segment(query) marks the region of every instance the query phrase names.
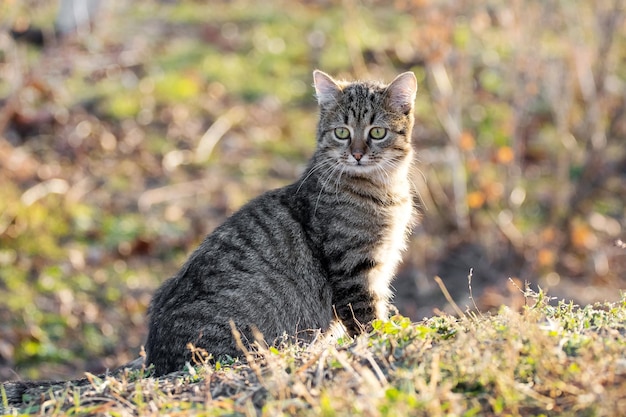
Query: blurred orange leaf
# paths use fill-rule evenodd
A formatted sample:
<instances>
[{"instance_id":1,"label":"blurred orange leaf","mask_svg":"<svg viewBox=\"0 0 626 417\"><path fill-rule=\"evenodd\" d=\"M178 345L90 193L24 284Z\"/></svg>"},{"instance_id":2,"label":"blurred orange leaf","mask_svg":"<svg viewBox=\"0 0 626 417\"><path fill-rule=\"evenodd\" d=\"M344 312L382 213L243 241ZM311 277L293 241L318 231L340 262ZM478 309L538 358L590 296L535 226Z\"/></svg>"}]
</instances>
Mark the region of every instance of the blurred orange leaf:
<instances>
[{"instance_id":1,"label":"blurred orange leaf","mask_svg":"<svg viewBox=\"0 0 626 417\"><path fill-rule=\"evenodd\" d=\"M537 257L539 265L543 267L553 266L556 258L555 252L551 250L546 248L542 248L538 253Z\"/></svg>"},{"instance_id":2,"label":"blurred orange leaf","mask_svg":"<svg viewBox=\"0 0 626 417\"><path fill-rule=\"evenodd\" d=\"M514 153L511 147L507 146L503 146L498 149L496 157L498 162L502 164L507 164L511 163L514 159Z\"/></svg>"},{"instance_id":3,"label":"blurred orange leaf","mask_svg":"<svg viewBox=\"0 0 626 417\"><path fill-rule=\"evenodd\" d=\"M483 193L479 191L475 191L470 193L469 193L467 197L467 203L470 208L474 209L482 207L485 201L485 197Z\"/></svg>"},{"instance_id":4,"label":"blurred orange leaf","mask_svg":"<svg viewBox=\"0 0 626 417\"><path fill-rule=\"evenodd\" d=\"M470 151L474 149L475 147L475 140L472 134L466 131L461 134L461 135L459 139L459 145L462 150L466 151Z\"/></svg>"},{"instance_id":5,"label":"blurred orange leaf","mask_svg":"<svg viewBox=\"0 0 626 417\"><path fill-rule=\"evenodd\" d=\"M597 241L596 237L588 225L581 223L572 225L570 234L570 238L572 243L574 247L581 248L590 249L594 247Z\"/></svg>"}]
</instances>

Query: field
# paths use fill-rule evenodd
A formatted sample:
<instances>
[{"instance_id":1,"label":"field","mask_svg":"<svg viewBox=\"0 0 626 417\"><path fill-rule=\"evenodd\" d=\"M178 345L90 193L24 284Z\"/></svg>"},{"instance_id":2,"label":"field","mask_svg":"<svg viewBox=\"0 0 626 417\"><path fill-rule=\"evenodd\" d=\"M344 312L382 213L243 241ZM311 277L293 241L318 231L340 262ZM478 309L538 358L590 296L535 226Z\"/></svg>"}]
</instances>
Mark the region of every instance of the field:
<instances>
[{"instance_id":1,"label":"field","mask_svg":"<svg viewBox=\"0 0 626 417\"><path fill-rule=\"evenodd\" d=\"M112 381L94 397L120 398L119 404L98 403L122 414L209 407L207 414L253 413L261 396L267 413L342 415L360 411L374 415L413 415L411 409L430 415L562 415L613 415L624 408L624 363L615 352L624 348L624 300L620 292L626 285L626 31L622 1L489 1L479 2L342 0L280 1L165 1L103 2L91 25L60 37L53 34L58 2L0 0L0 379L73 378L114 368L138 356L146 334L146 309L154 288L173 274L204 236L251 197L296 180L313 150L316 114L311 75L316 67L338 77L391 80L399 71L414 70L419 82L414 139L420 172L414 179L423 200L422 223L416 228L395 286L399 316L370 335L323 350L259 352L258 369L236 362L181 375L193 389L177 395L176 382L157 389L155 379ZM45 410L79 408L72 395ZM448 299L433 277L440 276L450 294ZM96 407L86 398L80 407Z\"/></svg>"}]
</instances>

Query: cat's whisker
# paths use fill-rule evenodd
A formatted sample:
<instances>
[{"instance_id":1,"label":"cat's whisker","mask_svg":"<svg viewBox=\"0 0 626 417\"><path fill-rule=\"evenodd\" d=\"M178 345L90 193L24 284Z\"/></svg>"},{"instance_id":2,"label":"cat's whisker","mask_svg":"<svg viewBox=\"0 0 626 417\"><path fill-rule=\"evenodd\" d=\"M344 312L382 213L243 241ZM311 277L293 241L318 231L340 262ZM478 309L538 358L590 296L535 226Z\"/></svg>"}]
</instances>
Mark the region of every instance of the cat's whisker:
<instances>
[{"instance_id":1,"label":"cat's whisker","mask_svg":"<svg viewBox=\"0 0 626 417\"><path fill-rule=\"evenodd\" d=\"M387 182L389 182L391 181L391 177L390 175L385 168L384 165L379 164L377 167L386 177L387 178Z\"/></svg>"},{"instance_id":2,"label":"cat's whisker","mask_svg":"<svg viewBox=\"0 0 626 417\"><path fill-rule=\"evenodd\" d=\"M347 168L345 165L342 165L342 167L338 177L337 176L337 180L335 182L335 194L336 202L339 203L339 188L341 181L341 179L344 173Z\"/></svg>"},{"instance_id":3,"label":"cat's whisker","mask_svg":"<svg viewBox=\"0 0 626 417\"><path fill-rule=\"evenodd\" d=\"M417 185L413 180L411 174L406 177L410 185L412 190L416 193L420 203L420 206L426 210L428 209L425 205L425 201L423 198ZM395 160L389 160L384 162L385 164L389 166L393 169L397 169L401 161ZM417 167L413 167L421 176L424 182L426 182L426 177L423 171Z\"/></svg>"},{"instance_id":4,"label":"cat's whisker","mask_svg":"<svg viewBox=\"0 0 626 417\"><path fill-rule=\"evenodd\" d=\"M426 205L426 201L422 196L420 190L413 180L412 180L411 176L408 176L407 178L411 186L412 191L417 194L417 195L419 202L420 207L424 207L422 208L427 211L428 207Z\"/></svg>"},{"instance_id":5,"label":"cat's whisker","mask_svg":"<svg viewBox=\"0 0 626 417\"><path fill-rule=\"evenodd\" d=\"M386 170L384 165L388 162L384 160L380 162L377 162L374 166L377 175L379 179L379 182L385 184L390 184L392 181L392 175Z\"/></svg>"},{"instance_id":6,"label":"cat's whisker","mask_svg":"<svg viewBox=\"0 0 626 417\"><path fill-rule=\"evenodd\" d=\"M382 175L384 172L380 166L378 165L380 164L375 164L374 167L378 182L385 184L388 183Z\"/></svg>"},{"instance_id":7,"label":"cat's whisker","mask_svg":"<svg viewBox=\"0 0 626 417\"><path fill-rule=\"evenodd\" d=\"M315 211L316 211L319 203L320 198L322 194L322 193L326 191L327 187L331 180L335 175L335 174L338 170L343 169L344 165L341 163L337 163L331 167L333 169L329 169L320 189L320 192L316 201ZM332 194L329 191L328 194Z\"/></svg>"},{"instance_id":8,"label":"cat's whisker","mask_svg":"<svg viewBox=\"0 0 626 417\"><path fill-rule=\"evenodd\" d=\"M416 167L415 166L416 171L421 175L422 179L424 182L425 183L427 182L427 178L425 174L420 168Z\"/></svg>"},{"instance_id":9,"label":"cat's whisker","mask_svg":"<svg viewBox=\"0 0 626 417\"><path fill-rule=\"evenodd\" d=\"M313 217L315 217L319 203L321 197L327 185L334 174L343 164L337 163L333 165L331 165L332 169L327 170L327 174L324 178L317 197L315 206L314 208Z\"/></svg>"},{"instance_id":10,"label":"cat's whisker","mask_svg":"<svg viewBox=\"0 0 626 417\"><path fill-rule=\"evenodd\" d=\"M328 165L328 166L332 164L329 161L325 160L323 161L318 163L313 166L310 170L306 176L300 183L296 191L295 195L297 195L301 188L309 177L317 171L322 168Z\"/></svg>"}]
</instances>

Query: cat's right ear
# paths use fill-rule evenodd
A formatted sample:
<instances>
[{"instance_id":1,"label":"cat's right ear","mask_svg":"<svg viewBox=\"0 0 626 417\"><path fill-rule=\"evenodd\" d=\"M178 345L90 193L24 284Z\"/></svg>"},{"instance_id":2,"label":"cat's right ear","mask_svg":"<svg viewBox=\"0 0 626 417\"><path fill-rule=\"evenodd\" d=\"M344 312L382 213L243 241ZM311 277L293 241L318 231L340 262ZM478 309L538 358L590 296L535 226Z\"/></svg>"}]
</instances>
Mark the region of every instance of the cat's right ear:
<instances>
[{"instance_id":1,"label":"cat's right ear","mask_svg":"<svg viewBox=\"0 0 626 417\"><path fill-rule=\"evenodd\" d=\"M323 105L329 103L337 101L337 96L341 91L340 86L336 83L332 77L325 73L319 70L315 70L313 74L315 90L316 90L316 95L319 105Z\"/></svg>"}]
</instances>

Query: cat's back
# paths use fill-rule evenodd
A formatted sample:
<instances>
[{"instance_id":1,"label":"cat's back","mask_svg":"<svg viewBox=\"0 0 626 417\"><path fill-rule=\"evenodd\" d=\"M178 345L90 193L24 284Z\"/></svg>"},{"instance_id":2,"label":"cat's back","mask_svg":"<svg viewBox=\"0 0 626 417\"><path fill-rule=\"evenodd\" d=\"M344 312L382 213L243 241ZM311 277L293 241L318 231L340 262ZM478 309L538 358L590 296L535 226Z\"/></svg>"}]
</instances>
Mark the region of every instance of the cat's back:
<instances>
[{"instance_id":1,"label":"cat's back","mask_svg":"<svg viewBox=\"0 0 626 417\"><path fill-rule=\"evenodd\" d=\"M255 290L260 294L267 295L303 285L311 286L316 284L308 281L323 280L319 275L323 273L317 264L311 246L309 234L301 216L306 216L305 210L300 210L293 196L294 189L292 185L282 188L269 191L253 199L236 212L206 237L172 281L180 288L183 281L188 280L191 288L182 290L188 295L192 288L198 291L207 291L223 294L230 290L239 292L230 294L248 300Z\"/></svg>"},{"instance_id":2,"label":"cat's back","mask_svg":"<svg viewBox=\"0 0 626 417\"><path fill-rule=\"evenodd\" d=\"M294 193L294 185L269 191L253 199L236 212L210 234L197 250L193 257L201 257L202 266L210 266L218 273L223 272L232 279L237 279L238 273L258 275L271 275L293 276L294 268L311 273L314 267L311 244L306 224L306 209L300 208ZM273 285L281 285L278 281ZM206 281L207 276L201 278Z\"/></svg>"},{"instance_id":3,"label":"cat's back","mask_svg":"<svg viewBox=\"0 0 626 417\"><path fill-rule=\"evenodd\" d=\"M250 201L207 236L177 274L165 283L155 294L150 308L151 320L149 337L146 346L152 362L158 362L159 353L171 335L195 341L216 356L222 354L235 355L238 349L232 343L230 324L231 320L245 336L251 337L253 327L259 330L270 341L284 333L293 334L310 329L327 328L332 319L331 296L322 268L312 250L308 233L300 217L304 212L293 199L294 187L287 187L270 191ZM172 353L163 351L163 357L171 357Z\"/></svg>"}]
</instances>

